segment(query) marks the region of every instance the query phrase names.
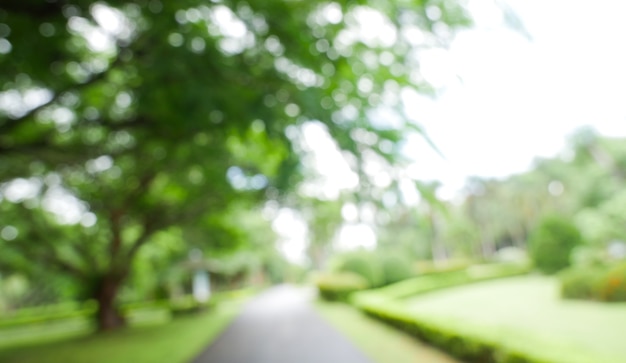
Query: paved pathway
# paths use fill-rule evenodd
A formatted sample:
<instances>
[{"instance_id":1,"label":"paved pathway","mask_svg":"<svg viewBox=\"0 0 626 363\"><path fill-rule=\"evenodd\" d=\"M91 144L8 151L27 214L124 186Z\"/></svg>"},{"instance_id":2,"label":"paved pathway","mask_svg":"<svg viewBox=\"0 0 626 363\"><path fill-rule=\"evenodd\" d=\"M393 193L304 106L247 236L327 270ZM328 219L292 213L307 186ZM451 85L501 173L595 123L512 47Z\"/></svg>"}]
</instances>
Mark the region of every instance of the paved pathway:
<instances>
[{"instance_id":1,"label":"paved pathway","mask_svg":"<svg viewBox=\"0 0 626 363\"><path fill-rule=\"evenodd\" d=\"M251 301L227 329L196 359L193 363L373 363L356 348L356 347L321 318L317 314L309 304L311 297L311 291L285 285L273 288Z\"/></svg>"}]
</instances>

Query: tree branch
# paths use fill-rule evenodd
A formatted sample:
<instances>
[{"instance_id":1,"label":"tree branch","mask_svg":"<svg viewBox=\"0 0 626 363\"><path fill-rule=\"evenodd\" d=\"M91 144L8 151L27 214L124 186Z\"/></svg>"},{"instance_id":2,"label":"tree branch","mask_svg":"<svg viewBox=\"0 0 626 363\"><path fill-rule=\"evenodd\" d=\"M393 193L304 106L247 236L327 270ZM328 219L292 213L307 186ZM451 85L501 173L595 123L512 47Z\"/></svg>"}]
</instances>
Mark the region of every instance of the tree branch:
<instances>
[{"instance_id":1,"label":"tree branch","mask_svg":"<svg viewBox=\"0 0 626 363\"><path fill-rule=\"evenodd\" d=\"M72 274L77 277L84 277L85 273L83 270L67 261L63 260L58 254L52 243L50 242L52 238L61 239L66 236L51 236L51 230L47 231L47 233L43 233L40 225L29 229L29 234L32 239L42 241L36 245L43 247L45 251L42 251L43 259L49 261L63 270ZM34 225L39 224L34 216L25 209L20 209L22 215ZM29 254L26 250L26 254Z\"/></svg>"},{"instance_id":2,"label":"tree branch","mask_svg":"<svg viewBox=\"0 0 626 363\"><path fill-rule=\"evenodd\" d=\"M110 229L112 234L111 241L109 248L110 265L114 265L122 243L121 229L122 231L121 219L123 215L123 211L114 209L110 211L109 216Z\"/></svg>"},{"instance_id":3,"label":"tree branch","mask_svg":"<svg viewBox=\"0 0 626 363\"><path fill-rule=\"evenodd\" d=\"M113 69L121 62L119 55L122 49L118 49L118 55L106 70L99 73L94 74L87 80L85 82L71 85L55 93L51 98L51 99L33 108L18 118L5 120L4 123L0 124L0 134L5 134L29 119L40 110L54 103L63 95L68 92L80 90L101 80Z\"/></svg>"},{"instance_id":4,"label":"tree branch","mask_svg":"<svg viewBox=\"0 0 626 363\"><path fill-rule=\"evenodd\" d=\"M149 239L157 229L149 225L145 225L142 233L135 241L129 250L126 258L130 261L134 258L140 247L144 245Z\"/></svg>"}]
</instances>

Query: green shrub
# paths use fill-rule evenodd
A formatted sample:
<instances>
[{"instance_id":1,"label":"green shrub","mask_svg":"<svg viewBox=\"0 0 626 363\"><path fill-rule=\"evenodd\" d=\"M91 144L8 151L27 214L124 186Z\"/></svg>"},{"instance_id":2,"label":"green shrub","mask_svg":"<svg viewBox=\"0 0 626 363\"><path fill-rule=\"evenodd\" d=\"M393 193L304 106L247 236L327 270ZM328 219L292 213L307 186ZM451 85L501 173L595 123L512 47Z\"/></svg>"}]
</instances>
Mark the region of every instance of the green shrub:
<instances>
[{"instance_id":1,"label":"green shrub","mask_svg":"<svg viewBox=\"0 0 626 363\"><path fill-rule=\"evenodd\" d=\"M365 279L370 287L379 287L400 281L415 276L416 272L410 257L391 251L355 251L340 255L334 262L334 266L332 270L336 272L349 272L359 275Z\"/></svg>"},{"instance_id":2,"label":"green shrub","mask_svg":"<svg viewBox=\"0 0 626 363\"><path fill-rule=\"evenodd\" d=\"M562 271L559 275L559 277L561 284L561 295L563 298L589 300L598 300L598 283L602 276L605 270L595 267L597 268L573 268Z\"/></svg>"},{"instance_id":3,"label":"green shrub","mask_svg":"<svg viewBox=\"0 0 626 363\"><path fill-rule=\"evenodd\" d=\"M580 233L576 227L569 221L561 217L554 216L544 218L540 224L531 235L529 241L530 255L537 268L544 273L552 274L564 269L570 265L570 255L573 249L582 243L582 238Z\"/></svg>"},{"instance_id":4,"label":"green shrub","mask_svg":"<svg viewBox=\"0 0 626 363\"><path fill-rule=\"evenodd\" d=\"M562 298L573 299L592 300L608 302L626 302L626 262L624 262L608 267L593 267L568 269L562 272L559 276L561 284Z\"/></svg>"},{"instance_id":5,"label":"green shrub","mask_svg":"<svg viewBox=\"0 0 626 363\"><path fill-rule=\"evenodd\" d=\"M383 284L386 285L390 284L416 276L415 270L413 267L411 259L407 255L391 254L387 253L382 255L380 258L380 263L382 268L383 278Z\"/></svg>"},{"instance_id":6,"label":"green shrub","mask_svg":"<svg viewBox=\"0 0 626 363\"><path fill-rule=\"evenodd\" d=\"M626 262L623 262L608 269L607 273L604 273L598 284L597 289L600 300L610 302L626 302Z\"/></svg>"},{"instance_id":7,"label":"green shrub","mask_svg":"<svg viewBox=\"0 0 626 363\"><path fill-rule=\"evenodd\" d=\"M314 280L319 292L320 297L329 301L342 301L347 302L350 294L356 291L362 290L368 287L367 281L362 276L348 272L342 273L335 273L320 275L316 276Z\"/></svg>"},{"instance_id":8,"label":"green shrub","mask_svg":"<svg viewBox=\"0 0 626 363\"><path fill-rule=\"evenodd\" d=\"M369 301L377 301L401 299L444 288L475 282L498 278L525 274L530 271L530 267L526 264L499 263L495 264L475 265L462 270L455 270L439 272L434 272L408 279L386 286L380 288L356 293L354 297L357 302L362 299Z\"/></svg>"},{"instance_id":9,"label":"green shrub","mask_svg":"<svg viewBox=\"0 0 626 363\"><path fill-rule=\"evenodd\" d=\"M347 272L359 275L366 280L368 287L378 287L384 285L385 280L383 268L380 259L375 253L366 251L354 251L338 256L334 270L334 272Z\"/></svg>"}]
</instances>

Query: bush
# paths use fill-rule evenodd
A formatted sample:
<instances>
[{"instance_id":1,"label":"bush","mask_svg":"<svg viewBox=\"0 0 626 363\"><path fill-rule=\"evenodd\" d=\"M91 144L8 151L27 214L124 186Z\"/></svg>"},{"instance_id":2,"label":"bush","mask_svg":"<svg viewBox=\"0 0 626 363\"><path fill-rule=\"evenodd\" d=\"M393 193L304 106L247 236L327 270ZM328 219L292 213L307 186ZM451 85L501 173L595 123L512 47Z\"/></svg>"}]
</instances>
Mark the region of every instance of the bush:
<instances>
[{"instance_id":1,"label":"bush","mask_svg":"<svg viewBox=\"0 0 626 363\"><path fill-rule=\"evenodd\" d=\"M591 300L609 302L626 302L626 261L609 267L588 267L584 269L579 268L566 270L560 274L562 298L574 299Z\"/></svg>"},{"instance_id":2,"label":"bush","mask_svg":"<svg viewBox=\"0 0 626 363\"><path fill-rule=\"evenodd\" d=\"M610 302L626 302L626 262L623 262L608 269L607 273L604 273L598 284L597 290L600 300Z\"/></svg>"},{"instance_id":3,"label":"bush","mask_svg":"<svg viewBox=\"0 0 626 363\"><path fill-rule=\"evenodd\" d=\"M475 265L462 270L444 270L441 272L432 272L428 274L404 280L381 288L356 293L353 301L359 306L361 301L388 301L406 298L428 292L469 283L525 274L529 272L530 268L527 264L519 264L500 263L496 264Z\"/></svg>"},{"instance_id":4,"label":"bush","mask_svg":"<svg viewBox=\"0 0 626 363\"><path fill-rule=\"evenodd\" d=\"M378 287L384 285L385 280L383 268L380 259L375 253L366 251L355 251L338 256L334 270L334 272L347 272L359 275L366 280L368 287Z\"/></svg>"},{"instance_id":5,"label":"bush","mask_svg":"<svg viewBox=\"0 0 626 363\"><path fill-rule=\"evenodd\" d=\"M410 278L416 276L415 270L409 257L405 255L393 254L384 254L381 256L380 263L382 268L383 278L383 284L386 285Z\"/></svg>"},{"instance_id":6,"label":"bush","mask_svg":"<svg viewBox=\"0 0 626 363\"><path fill-rule=\"evenodd\" d=\"M364 278L370 287L379 287L407 279L416 275L416 270L413 265L412 260L408 256L391 251L377 251L373 252L367 251L356 251L343 254L338 256L334 263L333 271L338 272L348 272L356 274Z\"/></svg>"},{"instance_id":7,"label":"bush","mask_svg":"<svg viewBox=\"0 0 626 363\"><path fill-rule=\"evenodd\" d=\"M340 301L347 302L350 294L356 291L362 290L368 287L367 281L362 276L348 272L342 273L334 273L316 276L314 282L318 289L320 297L329 301Z\"/></svg>"},{"instance_id":8,"label":"bush","mask_svg":"<svg viewBox=\"0 0 626 363\"><path fill-rule=\"evenodd\" d=\"M570 264L570 255L573 249L582 243L582 238L580 233L576 227L566 219L556 216L551 216L544 219L532 234L529 240L530 255L537 268L545 273L552 274L567 268Z\"/></svg>"},{"instance_id":9,"label":"bush","mask_svg":"<svg viewBox=\"0 0 626 363\"><path fill-rule=\"evenodd\" d=\"M598 292L597 285L600 278L604 271L599 268L589 268L585 269L577 268L573 268L562 271L559 275L559 277L561 284L561 295L563 298L589 300L598 300Z\"/></svg>"}]
</instances>

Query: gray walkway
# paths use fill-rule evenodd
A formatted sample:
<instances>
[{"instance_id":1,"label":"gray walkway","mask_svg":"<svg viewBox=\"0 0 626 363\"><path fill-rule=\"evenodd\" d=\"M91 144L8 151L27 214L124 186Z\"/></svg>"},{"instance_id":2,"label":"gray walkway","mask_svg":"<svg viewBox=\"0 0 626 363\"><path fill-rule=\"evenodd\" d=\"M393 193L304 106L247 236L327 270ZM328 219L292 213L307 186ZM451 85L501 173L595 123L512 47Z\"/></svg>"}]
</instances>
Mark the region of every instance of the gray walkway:
<instances>
[{"instance_id":1,"label":"gray walkway","mask_svg":"<svg viewBox=\"0 0 626 363\"><path fill-rule=\"evenodd\" d=\"M318 316L309 303L311 296L310 291L288 286L280 286L271 289L250 302L243 311L223 333L193 363L372 363L357 348Z\"/></svg>"}]
</instances>

